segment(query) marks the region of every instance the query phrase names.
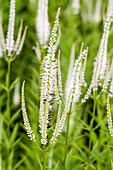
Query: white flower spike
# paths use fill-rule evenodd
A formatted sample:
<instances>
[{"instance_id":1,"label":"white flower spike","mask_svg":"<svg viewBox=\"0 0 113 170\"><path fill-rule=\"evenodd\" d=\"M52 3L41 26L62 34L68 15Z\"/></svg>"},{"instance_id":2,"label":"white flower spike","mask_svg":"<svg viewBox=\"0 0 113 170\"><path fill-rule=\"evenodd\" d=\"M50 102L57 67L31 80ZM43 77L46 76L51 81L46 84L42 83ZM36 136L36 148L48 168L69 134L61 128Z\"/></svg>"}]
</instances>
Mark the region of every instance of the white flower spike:
<instances>
[{"instance_id":1,"label":"white flower spike","mask_svg":"<svg viewBox=\"0 0 113 170\"><path fill-rule=\"evenodd\" d=\"M22 87L22 111L23 119L25 127L26 131L27 129L27 134L30 138L30 140L34 140L35 143L35 140L36 142L35 135L31 129L30 123L28 118L25 105L24 92L24 86L25 82L24 80Z\"/></svg>"}]
</instances>

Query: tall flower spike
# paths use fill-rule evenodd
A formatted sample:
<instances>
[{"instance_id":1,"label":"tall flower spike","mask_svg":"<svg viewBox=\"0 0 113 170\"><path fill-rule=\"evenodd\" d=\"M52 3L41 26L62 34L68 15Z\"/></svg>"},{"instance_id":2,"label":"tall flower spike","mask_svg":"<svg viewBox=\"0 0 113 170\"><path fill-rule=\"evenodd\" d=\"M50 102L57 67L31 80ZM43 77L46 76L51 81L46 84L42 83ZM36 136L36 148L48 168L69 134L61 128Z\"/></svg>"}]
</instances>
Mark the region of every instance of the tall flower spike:
<instances>
[{"instance_id":1,"label":"tall flower spike","mask_svg":"<svg viewBox=\"0 0 113 170\"><path fill-rule=\"evenodd\" d=\"M106 92L107 91L107 87L108 87L111 76L109 75L110 73L110 60L108 60L108 62L106 74L103 85L103 87L102 91Z\"/></svg>"},{"instance_id":2,"label":"tall flower spike","mask_svg":"<svg viewBox=\"0 0 113 170\"><path fill-rule=\"evenodd\" d=\"M110 76L109 80L111 77L110 87L109 92L109 96L112 97L113 97L113 58L112 61L110 69Z\"/></svg>"},{"instance_id":3,"label":"tall flower spike","mask_svg":"<svg viewBox=\"0 0 113 170\"><path fill-rule=\"evenodd\" d=\"M81 93L81 88L83 84L82 84L84 79L83 76L84 78L85 69L82 65L83 60L85 60L86 63L87 50L84 50L80 55L76 61L74 65L72 76L72 80L73 94L73 104L79 101L79 100Z\"/></svg>"},{"instance_id":4,"label":"tall flower spike","mask_svg":"<svg viewBox=\"0 0 113 170\"><path fill-rule=\"evenodd\" d=\"M45 99L47 95L47 93L52 94L54 93L55 87L54 89L55 84L55 80L54 82L55 76L54 77L55 73L55 45L57 33L58 25L59 25L59 21L60 7L57 12L55 23L53 28L52 31L50 38L49 46L48 49L48 53L44 60L43 69L43 75L42 73L43 80L44 90L45 88L44 93Z\"/></svg>"},{"instance_id":5,"label":"tall flower spike","mask_svg":"<svg viewBox=\"0 0 113 170\"><path fill-rule=\"evenodd\" d=\"M22 87L22 111L23 119L25 127L26 131L27 129L27 134L30 138L30 140L32 140L36 141L35 136L35 135L31 129L31 128L27 114L25 105L24 92L24 86L25 82L24 80Z\"/></svg>"},{"instance_id":6,"label":"tall flower spike","mask_svg":"<svg viewBox=\"0 0 113 170\"><path fill-rule=\"evenodd\" d=\"M6 44L6 50L8 50L8 56L11 56L11 53L14 49L14 32L15 18L15 0L11 0L10 9L9 22L7 35Z\"/></svg>"},{"instance_id":7,"label":"tall flower spike","mask_svg":"<svg viewBox=\"0 0 113 170\"><path fill-rule=\"evenodd\" d=\"M74 64L75 50L75 44L72 45L70 60L68 72L66 84L65 89L65 99L67 100L68 97L72 87L72 72Z\"/></svg>"},{"instance_id":8,"label":"tall flower spike","mask_svg":"<svg viewBox=\"0 0 113 170\"><path fill-rule=\"evenodd\" d=\"M50 31L50 24L48 20L48 0L38 0L38 9L36 21L36 27L37 35L39 39L40 45L43 47L41 48L45 48L47 47L46 44L49 39Z\"/></svg>"},{"instance_id":9,"label":"tall flower spike","mask_svg":"<svg viewBox=\"0 0 113 170\"><path fill-rule=\"evenodd\" d=\"M47 126L49 122L48 120L49 110L49 95L47 95L47 98L45 106L45 112L43 118L42 125L42 129L41 130L42 136L41 143L45 145L47 144Z\"/></svg>"},{"instance_id":10,"label":"tall flower spike","mask_svg":"<svg viewBox=\"0 0 113 170\"><path fill-rule=\"evenodd\" d=\"M113 97L113 75L112 73L112 77L110 85L109 96L112 97Z\"/></svg>"},{"instance_id":11,"label":"tall flower spike","mask_svg":"<svg viewBox=\"0 0 113 170\"><path fill-rule=\"evenodd\" d=\"M109 131L111 136L113 137L113 133L112 120L110 106L110 98L111 97L107 96L107 113L108 121L108 125Z\"/></svg>"},{"instance_id":12,"label":"tall flower spike","mask_svg":"<svg viewBox=\"0 0 113 170\"><path fill-rule=\"evenodd\" d=\"M60 121L61 107L61 101L59 101L59 107L58 112L56 125L54 130L53 135L50 141L51 144L54 144L59 134L59 125Z\"/></svg>"},{"instance_id":13,"label":"tall flower spike","mask_svg":"<svg viewBox=\"0 0 113 170\"><path fill-rule=\"evenodd\" d=\"M100 66L100 71L99 69L100 74L99 78L102 79L106 78L105 77L105 74L107 73L105 73L107 69L107 45L108 41L109 33L110 26L113 18L113 13L109 13L111 14L108 14L104 27L104 31L101 42L100 49L100 56L99 56L101 59L100 64L99 62Z\"/></svg>"},{"instance_id":14,"label":"tall flower spike","mask_svg":"<svg viewBox=\"0 0 113 170\"><path fill-rule=\"evenodd\" d=\"M72 88L68 97L68 99L65 105L64 111L61 117L59 124L58 132L57 135L59 135L63 128L66 118L67 115L69 111L71 102L72 100Z\"/></svg>"},{"instance_id":15,"label":"tall flower spike","mask_svg":"<svg viewBox=\"0 0 113 170\"><path fill-rule=\"evenodd\" d=\"M61 71L60 64L60 51L59 49L58 58L58 84L60 95L61 96L63 96L62 83Z\"/></svg>"}]
</instances>

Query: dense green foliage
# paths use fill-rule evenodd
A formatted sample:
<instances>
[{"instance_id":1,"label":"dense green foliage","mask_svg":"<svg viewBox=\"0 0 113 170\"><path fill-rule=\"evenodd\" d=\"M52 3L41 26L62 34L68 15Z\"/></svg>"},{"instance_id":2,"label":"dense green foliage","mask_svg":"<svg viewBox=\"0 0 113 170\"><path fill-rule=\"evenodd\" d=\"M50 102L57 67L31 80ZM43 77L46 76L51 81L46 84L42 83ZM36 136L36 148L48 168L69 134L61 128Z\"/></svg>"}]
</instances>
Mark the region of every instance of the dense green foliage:
<instances>
[{"instance_id":1,"label":"dense green foliage","mask_svg":"<svg viewBox=\"0 0 113 170\"><path fill-rule=\"evenodd\" d=\"M40 62L36 56L35 52L32 48L38 40L36 33L36 17L38 4L37 0L17 0L16 5L15 37L16 37L21 19L24 19L24 28L27 24L28 30L23 49L21 53L11 64L10 84L12 85L10 101L11 116L9 121L7 114L6 104L7 100L7 63L4 58L0 58L0 140L2 160L2 170L35 170L42 169L43 154L32 141L30 141L24 128L21 112L21 101L18 105L14 105L13 98L15 84L19 81L19 89L21 95L21 87L23 80L26 80L25 91L25 95L27 111L29 118L37 140L40 146L39 121L40 79ZM94 109L93 108L93 99L88 99L86 103L81 106L78 110L71 115L71 121L69 129L68 152L66 162L66 170L92 169L107 170L113 169L113 139L110 135L108 130L106 110L106 94L103 94L96 102L95 113L93 123L93 127L91 127L91 123ZM80 52L81 43L84 42L84 48L89 47L88 58L86 69L86 81L89 86L93 72L93 61L97 54L99 47L103 31L103 25L105 20L108 1L102 1L101 20L98 24L92 21L86 22L82 19L81 11L85 11L87 13L87 4L84 4L84 0L81 0L81 7L79 15L74 15L71 6L71 0L57 0L53 1L51 0L48 7L49 19L52 28L57 10L60 5L61 9L60 20L61 34L61 38L58 49L61 50L61 67L63 83L63 87L65 90L65 85L68 69L72 44L75 43L75 57L77 58ZM52 169L62 170L64 166L65 139L66 123L65 121L65 127L53 149L53 157L50 156L48 151L46 155L46 165L47 167L50 158L52 161ZM0 5L3 15L3 22L4 34L6 37L9 15L10 0L1 0ZM111 28L108 45L108 57L111 58L113 54L113 34ZM43 57L47 54L47 50L43 51ZM92 0L93 6L95 6L95 0ZM57 115L53 115L53 119L54 121ZM58 55L58 50L56 51L56 59ZM91 137L91 146L89 146L89 142ZM83 95L87 91L84 88ZM113 107L112 103L111 108Z\"/></svg>"}]
</instances>

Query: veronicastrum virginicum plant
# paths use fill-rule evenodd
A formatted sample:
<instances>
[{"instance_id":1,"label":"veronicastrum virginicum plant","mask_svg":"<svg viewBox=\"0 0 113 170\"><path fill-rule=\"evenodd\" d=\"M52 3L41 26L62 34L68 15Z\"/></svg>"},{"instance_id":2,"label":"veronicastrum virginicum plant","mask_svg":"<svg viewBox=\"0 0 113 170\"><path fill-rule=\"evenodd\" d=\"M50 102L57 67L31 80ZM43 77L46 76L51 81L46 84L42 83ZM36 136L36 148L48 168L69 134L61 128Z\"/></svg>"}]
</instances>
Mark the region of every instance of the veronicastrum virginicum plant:
<instances>
[{"instance_id":1,"label":"veronicastrum virginicum plant","mask_svg":"<svg viewBox=\"0 0 113 170\"><path fill-rule=\"evenodd\" d=\"M14 37L15 23L15 0L11 0L10 3L10 7L9 22L8 26L7 37L5 41L2 25L0 22L0 44L3 56L5 60L8 64L8 71L6 75L6 84L0 86L1 87L6 91L7 95L6 112L4 116L5 121L4 122L5 130L3 131L6 131L7 137L9 144L8 148L6 145L5 149L7 150L6 153L8 153L6 166L9 167L7 168L12 167L11 163L8 160L11 154L14 154L14 150L13 150L11 145L14 143L11 143L11 139L14 132L11 135L10 131L11 121L11 115L12 117L11 110L11 97L10 93L12 89L13 89L15 85L18 80L17 78L11 85L10 80L10 76L11 66L12 60L13 62L17 55L19 55L22 50L26 34L27 30L27 28L26 26L22 36L23 21L21 21L17 37L16 41L14 41ZM15 125L14 130L17 129L17 125ZM14 140L13 142L15 142ZM13 157L12 158L13 160Z\"/></svg>"},{"instance_id":2,"label":"veronicastrum virginicum plant","mask_svg":"<svg viewBox=\"0 0 113 170\"><path fill-rule=\"evenodd\" d=\"M89 165L90 163L91 150L92 140L92 134L94 123L95 118L96 106L98 98L105 94L105 96L108 89L110 82L110 80L112 85L112 80L111 82L113 71L113 60L112 60L110 65L110 60L108 60L107 55L107 48L109 33L110 26L113 19L113 12L110 12L107 16L102 37L99 50L96 59L95 57L93 73L91 82L89 87L85 95L84 99L82 99L82 103L86 102L86 101L89 97L89 96L94 100L93 113L90 125L90 131L89 148ZM112 95L112 89L110 84L110 89ZM91 95L92 89L93 91L93 95Z\"/></svg>"},{"instance_id":3,"label":"veronicastrum virginicum plant","mask_svg":"<svg viewBox=\"0 0 113 170\"><path fill-rule=\"evenodd\" d=\"M43 153L44 155L43 166L45 169L45 154L47 151L49 146L53 145L56 141L62 130L67 116L68 114L70 117L71 111L75 106L75 105L79 100L81 93L81 88L85 83L84 77L88 50L81 51L80 55L77 60L76 60L72 69L72 73L71 88L67 94L66 99L65 101L63 98L62 81L60 65L60 50L58 56L58 62L55 58L55 48L56 44L57 30L59 25L59 21L60 7L57 12L56 18L53 29L51 34L50 39L47 56L44 59L41 66L41 84L40 101L40 105L39 124L41 136L41 143L43 146ZM24 86L25 82L23 82L22 91L22 109L24 124L27 131L27 133L31 140L34 140L37 144L34 132L32 131L26 111L24 96ZM58 106L57 120L56 123L55 127L54 127L52 136L48 142L48 131L50 126L52 126L50 123L50 118L52 117L51 113L53 109L54 105L52 103L53 99L55 101ZM67 146L67 142L68 138L66 137L65 158L65 162L66 160ZM63 111L61 115L61 112L61 107L63 107ZM69 124L68 122L68 125L67 129L69 128ZM68 137L68 130L66 133ZM69 121L69 117L68 120Z\"/></svg>"}]
</instances>

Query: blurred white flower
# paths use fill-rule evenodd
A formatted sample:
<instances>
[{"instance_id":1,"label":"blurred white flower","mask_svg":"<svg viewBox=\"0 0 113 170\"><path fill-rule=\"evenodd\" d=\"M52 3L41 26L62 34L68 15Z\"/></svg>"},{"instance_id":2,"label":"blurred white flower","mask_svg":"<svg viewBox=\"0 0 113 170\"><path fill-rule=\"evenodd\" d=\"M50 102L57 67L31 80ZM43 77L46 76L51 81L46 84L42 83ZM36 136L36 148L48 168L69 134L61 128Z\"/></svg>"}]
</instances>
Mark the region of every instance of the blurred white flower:
<instances>
[{"instance_id":1,"label":"blurred white flower","mask_svg":"<svg viewBox=\"0 0 113 170\"><path fill-rule=\"evenodd\" d=\"M47 48L47 45L46 44L49 39L50 33L50 24L48 20L48 0L38 0L38 8L36 22L36 27L37 35L39 39L39 42L42 47L43 48Z\"/></svg>"},{"instance_id":2,"label":"blurred white flower","mask_svg":"<svg viewBox=\"0 0 113 170\"><path fill-rule=\"evenodd\" d=\"M20 99L19 86L19 81L18 81L15 86L14 93L13 102L16 106L17 105L20 103Z\"/></svg>"}]
</instances>

